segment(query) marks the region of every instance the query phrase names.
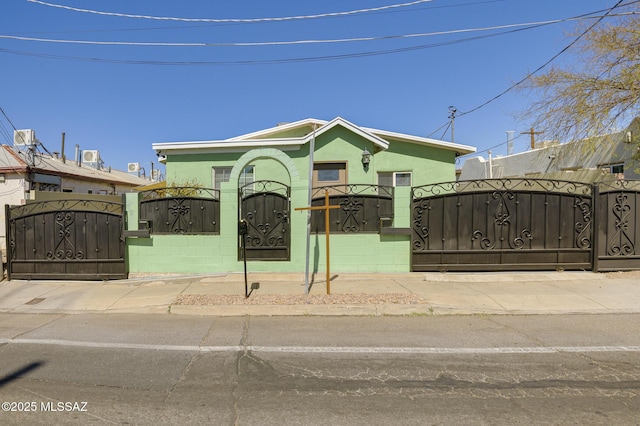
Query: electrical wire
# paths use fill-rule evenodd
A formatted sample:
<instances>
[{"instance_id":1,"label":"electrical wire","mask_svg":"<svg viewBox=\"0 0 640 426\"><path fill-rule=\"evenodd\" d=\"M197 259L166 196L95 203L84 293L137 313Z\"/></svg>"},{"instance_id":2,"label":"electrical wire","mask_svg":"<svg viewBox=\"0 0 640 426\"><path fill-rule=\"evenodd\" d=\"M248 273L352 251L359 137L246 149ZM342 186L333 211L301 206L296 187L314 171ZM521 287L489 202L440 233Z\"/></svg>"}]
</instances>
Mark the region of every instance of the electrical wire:
<instances>
[{"instance_id":1,"label":"electrical wire","mask_svg":"<svg viewBox=\"0 0 640 426\"><path fill-rule=\"evenodd\" d=\"M451 122L449 122L446 128L443 132L442 137L441 135L440 140L444 140L443 139L446 133L449 129L451 126Z\"/></svg>"},{"instance_id":2,"label":"electrical wire","mask_svg":"<svg viewBox=\"0 0 640 426\"><path fill-rule=\"evenodd\" d=\"M477 151L472 153L462 155L457 158L463 158L472 155L476 155L484 153L494 149L499 148L509 143L514 142L521 138L524 135L520 134L519 134L512 139L498 144L491 147L485 149L481 151Z\"/></svg>"},{"instance_id":3,"label":"electrical wire","mask_svg":"<svg viewBox=\"0 0 640 426\"><path fill-rule=\"evenodd\" d=\"M6 119L14 130L18 130L16 128L6 113L2 107L0 107L0 111L2 114Z\"/></svg>"},{"instance_id":4,"label":"electrical wire","mask_svg":"<svg viewBox=\"0 0 640 426\"><path fill-rule=\"evenodd\" d=\"M332 12L320 14L278 17L254 18L186 18L128 14L112 12L108 12L78 8L36 0L27 0L28 2L46 6L78 12L87 13L105 16L151 20L208 23L250 23L291 21L332 17L354 15L381 11L412 6L433 1L431 0L417 0L405 3L401 3L378 7L339 12Z\"/></svg>"},{"instance_id":5,"label":"electrical wire","mask_svg":"<svg viewBox=\"0 0 640 426\"><path fill-rule=\"evenodd\" d=\"M630 3L620 4L625 0L619 0L616 4L607 10L604 15L600 16L597 21L590 26L568 45L546 62L531 73L527 74L528 75L502 92L476 107L468 111L460 113L458 117L470 114L488 105L506 94L543 69L558 57L564 53L574 45L605 18L613 15L611 13L615 8L622 6L626 6L640 2L640 0L631 1ZM479 152L464 155L476 155L501 146L509 142L508 141L503 143ZM431 135L439 131L445 125L443 125L430 134Z\"/></svg>"},{"instance_id":6,"label":"electrical wire","mask_svg":"<svg viewBox=\"0 0 640 426\"><path fill-rule=\"evenodd\" d=\"M1 120L0 122L0 133L3 137L6 140L7 144L12 142L11 133L6 127L4 123Z\"/></svg>"},{"instance_id":7,"label":"electrical wire","mask_svg":"<svg viewBox=\"0 0 640 426\"><path fill-rule=\"evenodd\" d=\"M620 6L624 0L619 0L613 7L609 8L607 12L599 18L591 25L560 51L542 65L532 72L527 74L526 76L502 92L485 102L465 112L460 113L459 117L472 113L495 101L511 91L545 68L552 62L571 48L590 31L596 26L615 9ZM633 1L625 5L636 3L639 1Z\"/></svg>"},{"instance_id":8,"label":"electrical wire","mask_svg":"<svg viewBox=\"0 0 640 426\"><path fill-rule=\"evenodd\" d=\"M500 25L496 26L471 28L423 33L417 33L398 35L359 37L336 39L315 39L284 41L246 42L185 42L181 43L171 42L141 42L119 41L98 41L40 38L10 35L0 35L0 39L7 39L23 41L70 44L95 45L162 47L254 47L311 44L327 44L374 41L417 38L475 32L480 32L523 27L534 27L580 20L600 18L596 16L582 16L576 17L533 22ZM638 14L636 12L628 12L617 16Z\"/></svg>"},{"instance_id":9,"label":"electrical wire","mask_svg":"<svg viewBox=\"0 0 640 426\"><path fill-rule=\"evenodd\" d=\"M143 65L197 66L230 65L248 65L281 64L337 60L384 55L432 48L450 45L524 31L550 24L539 25L509 30L502 32L471 37L430 44L425 44L401 48L368 51L352 53L320 56L276 59L228 61L157 61L96 58L79 57L30 52L10 50L0 48L0 52L28 56L32 56L53 59L73 60L75 61Z\"/></svg>"},{"instance_id":10,"label":"electrical wire","mask_svg":"<svg viewBox=\"0 0 640 426\"><path fill-rule=\"evenodd\" d=\"M210 28L216 24L207 23L206 24L198 25L191 24L170 26L165 25L157 27L141 27L114 29L69 30L61 31L57 31L54 33L77 33L114 32L132 32L161 30L188 29L200 28L205 27ZM383 14L412 13L419 10L430 10L452 8L480 5L483 4L504 2L509 0L485 0L483 1L476 1L454 4L442 5L436 6L432 5L428 5L412 8L409 10L395 9L373 12L377 15ZM51 31L29 31L29 34L47 33L51 33ZM234 25L238 25L233 23L226 23L225 26Z\"/></svg>"},{"instance_id":11,"label":"electrical wire","mask_svg":"<svg viewBox=\"0 0 640 426\"><path fill-rule=\"evenodd\" d=\"M450 125L451 122L449 120L428 135L427 138L430 138L440 130L445 127L449 125Z\"/></svg>"}]
</instances>

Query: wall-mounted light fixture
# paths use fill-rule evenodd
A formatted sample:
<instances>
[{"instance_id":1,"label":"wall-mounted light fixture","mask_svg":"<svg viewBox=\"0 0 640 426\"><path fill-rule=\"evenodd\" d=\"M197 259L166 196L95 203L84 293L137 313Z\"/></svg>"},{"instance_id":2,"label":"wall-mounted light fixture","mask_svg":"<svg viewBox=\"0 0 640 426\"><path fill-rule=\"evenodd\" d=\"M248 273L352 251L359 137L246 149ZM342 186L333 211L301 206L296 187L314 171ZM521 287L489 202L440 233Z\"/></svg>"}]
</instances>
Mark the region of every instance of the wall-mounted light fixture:
<instances>
[{"instance_id":1,"label":"wall-mounted light fixture","mask_svg":"<svg viewBox=\"0 0 640 426\"><path fill-rule=\"evenodd\" d=\"M362 153L362 163L364 168L367 169L369 165L371 158L371 153L365 148L363 152Z\"/></svg>"}]
</instances>

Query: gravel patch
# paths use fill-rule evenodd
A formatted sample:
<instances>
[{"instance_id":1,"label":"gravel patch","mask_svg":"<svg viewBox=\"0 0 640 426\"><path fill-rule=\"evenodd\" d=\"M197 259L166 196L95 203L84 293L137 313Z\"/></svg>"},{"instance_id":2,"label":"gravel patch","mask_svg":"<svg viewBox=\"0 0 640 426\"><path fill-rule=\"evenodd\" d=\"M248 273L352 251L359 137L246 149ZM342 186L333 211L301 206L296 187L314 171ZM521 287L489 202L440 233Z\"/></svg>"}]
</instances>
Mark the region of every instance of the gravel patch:
<instances>
[{"instance_id":1,"label":"gravel patch","mask_svg":"<svg viewBox=\"0 0 640 426\"><path fill-rule=\"evenodd\" d=\"M176 305L302 305L306 304L313 305L324 305L328 304L347 305L390 304L398 304L409 305L426 303L425 300L413 294L391 293L384 293L382 294L345 294L323 295L250 295L248 299L241 295L220 295L198 294L181 295L177 297L174 303Z\"/></svg>"}]
</instances>

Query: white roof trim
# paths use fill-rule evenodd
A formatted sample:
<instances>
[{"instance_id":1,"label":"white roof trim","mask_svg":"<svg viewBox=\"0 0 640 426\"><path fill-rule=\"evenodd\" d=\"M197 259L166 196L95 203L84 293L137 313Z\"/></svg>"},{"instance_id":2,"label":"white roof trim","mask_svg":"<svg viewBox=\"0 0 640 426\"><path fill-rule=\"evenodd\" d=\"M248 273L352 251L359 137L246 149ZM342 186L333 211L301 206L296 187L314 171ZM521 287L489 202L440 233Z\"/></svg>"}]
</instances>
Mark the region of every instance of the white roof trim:
<instances>
[{"instance_id":1,"label":"white roof trim","mask_svg":"<svg viewBox=\"0 0 640 426\"><path fill-rule=\"evenodd\" d=\"M476 152L476 147L452 143L440 140L417 136L371 128L362 128L365 130L373 134L414 143L418 143L446 149L455 150L461 154L466 154Z\"/></svg>"},{"instance_id":2,"label":"white roof trim","mask_svg":"<svg viewBox=\"0 0 640 426\"><path fill-rule=\"evenodd\" d=\"M310 141L314 136L317 137L338 125L340 125L361 136L370 141L384 150L388 149L389 145L387 141L340 117L337 117L312 133L306 136L305 141Z\"/></svg>"},{"instance_id":3,"label":"white roof trim","mask_svg":"<svg viewBox=\"0 0 640 426\"><path fill-rule=\"evenodd\" d=\"M231 141L244 140L248 140L253 139L276 132L286 131L287 130L305 126L307 125L316 124L319 126L324 126L328 121L309 118L306 119L300 120L295 122L284 124L254 132L242 135L227 139L227 140Z\"/></svg>"},{"instance_id":4,"label":"white roof trim","mask_svg":"<svg viewBox=\"0 0 640 426\"><path fill-rule=\"evenodd\" d=\"M307 142L301 138L282 138L278 139L264 139L250 140L234 141L230 140L208 141L175 142L157 143L152 144L153 149L161 151L178 150L185 150L196 149L200 150L224 148L247 148L281 146L293 146L305 144Z\"/></svg>"},{"instance_id":5,"label":"white roof trim","mask_svg":"<svg viewBox=\"0 0 640 426\"><path fill-rule=\"evenodd\" d=\"M204 152L208 150L228 150L267 147L298 147L309 142L313 137L317 137L339 125L368 140L383 150L389 149L389 142L384 137L419 144L455 151L461 155L476 152L475 147L428 138L371 128L360 127L340 117L336 118L328 122L323 120L309 118L227 139L206 141L170 142L156 143L152 144L153 149L165 154L169 151L177 151ZM261 138L277 132L285 131L313 124L321 126L314 131L302 137L290 138Z\"/></svg>"}]
</instances>

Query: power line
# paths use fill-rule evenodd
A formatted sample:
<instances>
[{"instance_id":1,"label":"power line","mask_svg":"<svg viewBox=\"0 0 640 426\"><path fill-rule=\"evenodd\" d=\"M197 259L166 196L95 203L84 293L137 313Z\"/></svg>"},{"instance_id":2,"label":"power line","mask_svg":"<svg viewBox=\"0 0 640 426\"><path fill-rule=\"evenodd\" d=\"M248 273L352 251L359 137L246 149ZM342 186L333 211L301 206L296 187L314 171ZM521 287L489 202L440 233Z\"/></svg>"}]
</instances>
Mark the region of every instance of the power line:
<instances>
[{"instance_id":1,"label":"power line","mask_svg":"<svg viewBox=\"0 0 640 426\"><path fill-rule=\"evenodd\" d=\"M73 30L55 31L54 33L85 33L108 32L133 32L146 31L182 29L192 29L205 27L210 28L217 24L206 23L201 25L188 24L184 25L177 25L169 26L165 25L156 27L142 27L111 29L93 29ZM473 1L461 3L444 5L426 5L418 7L414 7L408 10L404 9L392 9L374 12L371 14L380 15L384 14L411 13L421 10L430 10L454 8L480 5L484 4L505 2L510 0L485 0L481 1ZM28 34L51 33L51 31L29 31ZM239 25L235 23L227 23L221 24L226 26ZM346 18L344 17L334 17L337 18Z\"/></svg>"},{"instance_id":2,"label":"power line","mask_svg":"<svg viewBox=\"0 0 640 426\"><path fill-rule=\"evenodd\" d=\"M143 42L121 41L98 41L40 38L10 35L0 35L0 39L7 39L23 41L70 44L128 46L157 47L254 47L311 44L327 44L374 41L417 38L475 32L480 32L511 28L528 27L534 27L580 20L600 18L596 16L587 16L583 15L578 17L533 22L509 24L495 26L471 28L423 33L362 37L335 39L314 39L283 41L245 42L184 42L180 43L172 42ZM636 12L629 12L615 16L638 14Z\"/></svg>"},{"instance_id":3,"label":"power line","mask_svg":"<svg viewBox=\"0 0 640 426\"><path fill-rule=\"evenodd\" d=\"M458 116L463 116L474 112L493 102L506 94L540 71L547 66L558 57L574 45L585 35L605 18L612 15L611 12L618 7L619 7L624 0L619 0L614 6L606 10L605 15L600 16L597 21L590 26L568 45L541 66L531 73L527 74L523 79L514 84L504 91L476 107L468 111L462 113ZM474 153L475 154L481 153L505 145L508 141L482 151ZM621 6L624 6L639 3L640 0L634 0ZM442 126L432 133L432 134L440 130L443 126Z\"/></svg>"},{"instance_id":4,"label":"power line","mask_svg":"<svg viewBox=\"0 0 640 426\"><path fill-rule=\"evenodd\" d=\"M458 158L462 158L471 155L476 155L484 153L494 149L499 148L509 143L510 142L514 142L521 138L524 135L520 134L519 135L514 137L514 138L490 147L485 149L481 151L477 151L473 153L465 154L458 157Z\"/></svg>"},{"instance_id":5,"label":"power line","mask_svg":"<svg viewBox=\"0 0 640 426\"><path fill-rule=\"evenodd\" d=\"M598 18L596 22L591 25L570 43L545 63L505 90L492 98L476 107L468 111L460 113L460 117L474 112L495 101L523 83L546 67L557 58L567 51L573 46L606 17L610 15L611 12L621 4L625 0L619 0L615 5L607 10L603 15ZM638 3L638 1L634 1L627 4Z\"/></svg>"},{"instance_id":6,"label":"power line","mask_svg":"<svg viewBox=\"0 0 640 426\"><path fill-rule=\"evenodd\" d=\"M281 64L337 60L384 55L432 48L450 45L504 35L540 27L547 24L521 28L502 32L471 37L431 44L425 44L401 48L368 51L344 54L291 58L254 60L224 61L157 61L93 58L59 55L2 49L0 51L5 53L54 59L70 60L86 62L111 63L121 64L138 65L190 66L209 66L232 65L250 65Z\"/></svg>"},{"instance_id":7,"label":"power line","mask_svg":"<svg viewBox=\"0 0 640 426\"><path fill-rule=\"evenodd\" d=\"M140 15L99 11L95 10L78 8L36 0L26 0L29 2L46 6L78 12L107 16L140 19L166 21L220 23L244 23L275 22L314 19L332 17L362 14L412 6L429 2L433 0L416 0L411 2L394 4L380 7L354 10L341 12L332 12L320 14L278 17L254 18L194 18L166 17L146 15Z\"/></svg>"},{"instance_id":8,"label":"power line","mask_svg":"<svg viewBox=\"0 0 640 426\"><path fill-rule=\"evenodd\" d=\"M428 135L427 138L430 138L440 130L446 127L448 131L448 126L450 125L450 121L447 121L442 125ZM443 137L444 137L444 133L445 133L446 133L446 129L445 132L443 133Z\"/></svg>"},{"instance_id":9,"label":"power line","mask_svg":"<svg viewBox=\"0 0 640 426\"><path fill-rule=\"evenodd\" d=\"M14 130L18 130L16 128L6 113L3 109L4 108L0 107L0 111L12 127Z\"/></svg>"},{"instance_id":10,"label":"power line","mask_svg":"<svg viewBox=\"0 0 640 426\"><path fill-rule=\"evenodd\" d=\"M7 142L7 143L11 143L12 142L11 133L6 127L3 121L1 119L0 121L0 134L2 134L2 135Z\"/></svg>"}]
</instances>

